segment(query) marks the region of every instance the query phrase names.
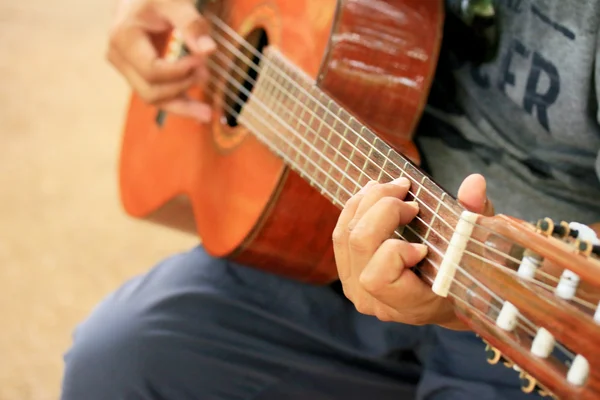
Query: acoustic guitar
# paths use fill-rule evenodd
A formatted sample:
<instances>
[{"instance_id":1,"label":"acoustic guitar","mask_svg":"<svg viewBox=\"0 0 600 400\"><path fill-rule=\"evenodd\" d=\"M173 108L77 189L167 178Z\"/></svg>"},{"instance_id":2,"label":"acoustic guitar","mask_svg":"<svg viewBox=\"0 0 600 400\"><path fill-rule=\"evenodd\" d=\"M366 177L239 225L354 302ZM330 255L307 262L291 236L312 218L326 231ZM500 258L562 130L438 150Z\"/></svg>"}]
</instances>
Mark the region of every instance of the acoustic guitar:
<instances>
[{"instance_id":1,"label":"acoustic guitar","mask_svg":"<svg viewBox=\"0 0 600 400\"><path fill-rule=\"evenodd\" d=\"M545 219L532 224L502 215L486 217L468 212L419 168L419 155L413 142L413 133L426 103L440 48L445 11L442 0L321 0L317 1L253 0L214 0L197 4L209 22L218 48L207 61L212 76L208 85L188 93L214 106L212 122L205 125L160 111L133 95L125 126L120 165L120 185L122 202L127 214L198 234L209 253L306 282L323 285L337 279L331 235L343 204L371 179L384 182L404 175L413 183L408 197L421 205L416 220L396 231L398 238L427 244L430 253L415 269L437 295L446 297L454 304L457 314L488 344L487 361L507 365L520 373L524 391L567 399L600 399L600 248L592 231L583 225ZM165 58L186 55L176 31L165 44Z\"/></svg>"}]
</instances>

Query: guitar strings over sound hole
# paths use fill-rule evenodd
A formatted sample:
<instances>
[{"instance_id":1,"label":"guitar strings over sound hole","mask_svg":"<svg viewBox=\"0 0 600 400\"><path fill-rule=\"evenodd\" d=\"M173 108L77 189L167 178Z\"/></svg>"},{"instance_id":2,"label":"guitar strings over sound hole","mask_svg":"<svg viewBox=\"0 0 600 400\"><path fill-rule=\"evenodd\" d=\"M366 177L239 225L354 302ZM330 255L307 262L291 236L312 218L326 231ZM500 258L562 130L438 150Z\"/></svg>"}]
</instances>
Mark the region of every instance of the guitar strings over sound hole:
<instances>
[{"instance_id":1,"label":"guitar strings over sound hole","mask_svg":"<svg viewBox=\"0 0 600 400\"><path fill-rule=\"evenodd\" d=\"M236 127L238 124L237 118L244 105L248 99L248 93L252 92L255 83L258 76L257 67L261 58L256 54L248 49L243 45L239 45L236 52L234 52L234 64L229 71L230 78L227 83L224 95L224 101L228 107L224 107L223 111L226 123L231 127ZM245 39L248 44L258 51L262 56L262 51L268 44L268 38L265 30L261 28L255 28ZM245 90L240 89L241 85Z\"/></svg>"}]
</instances>

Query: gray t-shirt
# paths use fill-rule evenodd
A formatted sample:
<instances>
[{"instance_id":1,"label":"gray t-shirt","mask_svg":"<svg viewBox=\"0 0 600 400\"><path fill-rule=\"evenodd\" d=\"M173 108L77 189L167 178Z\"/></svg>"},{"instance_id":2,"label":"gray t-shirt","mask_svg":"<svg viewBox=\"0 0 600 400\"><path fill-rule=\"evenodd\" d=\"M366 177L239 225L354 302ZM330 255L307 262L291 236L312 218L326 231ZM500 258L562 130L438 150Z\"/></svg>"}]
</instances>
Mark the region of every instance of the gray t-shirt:
<instances>
[{"instance_id":1,"label":"gray t-shirt","mask_svg":"<svg viewBox=\"0 0 600 400\"><path fill-rule=\"evenodd\" d=\"M600 111L598 106L600 95L600 38L599 34L600 0L500 0L500 18L501 40L497 54L493 60L479 66L454 62L451 74L456 107L428 107L424 120L435 118L438 127L416 136L435 180L454 194L465 175L476 172L488 178L488 192L497 212L532 221L545 217L588 224L600 221Z\"/></svg>"}]
</instances>

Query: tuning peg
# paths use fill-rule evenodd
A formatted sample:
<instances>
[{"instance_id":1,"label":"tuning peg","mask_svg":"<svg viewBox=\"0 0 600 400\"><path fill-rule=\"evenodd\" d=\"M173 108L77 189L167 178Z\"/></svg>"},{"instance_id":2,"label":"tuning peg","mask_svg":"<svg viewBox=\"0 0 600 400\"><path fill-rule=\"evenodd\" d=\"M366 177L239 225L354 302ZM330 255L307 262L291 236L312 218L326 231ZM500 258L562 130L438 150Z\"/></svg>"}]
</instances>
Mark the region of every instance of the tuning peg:
<instances>
[{"instance_id":1,"label":"tuning peg","mask_svg":"<svg viewBox=\"0 0 600 400\"><path fill-rule=\"evenodd\" d=\"M569 225L572 230L577 233L573 236L576 238L575 245L579 253L589 257L592 253L600 256L600 240L593 229L586 225L575 222L573 222Z\"/></svg>"},{"instance_id":2,"label":"tuning peg","mask_svg":"<svg viewBox=\"0 0 600 400\"><path fill-rule=\"evenodd\" d=\"M585 256L590 256L592 252L593 246L591 242L583 240L576 240L575 245L579 253Z\"/></svg>"},{"instance_id":3,"label":"tuning peg","mask_svg":"<svg viewBox=\"0 0 600 400\"><path fill-rule=\"evenodd\" d=\"M598 256L600 256L600 245L594 245L592 242L583 240L578 240L574 243L579 253L585 256L591 256L592 253Z\"/></svg>"},{"instance_id":4,"label":"tuning peg","mask_svg":"<svg viewBox=\"0 0 600 400\"><path fill-rule=\"evenodd\" d=\"M541 389L537 384L537 380L530 375L526 373L522 370L519 375L519 376L521 383L521 388L523 392L527 393L531 393L535 390L537 389Z\"/></svg>"},{"instance_id":5,"label":"tuning peg","mask_svg":"<svg viewBox=\"0 0 600 400\"><path fill-rule=\"evenodd\" d=\"M496 348L491 346L492 345L487 344L485 349L487 360L488 363L493 365L496 364L501 361L507 361L503 357L500 351Z\"/></svg>"},{"instance_id":6,"label":"tuning peg","mask_svg":"<svg viewBox=\"0 0 600 400\"><path fill-rule=\"evenodd\" d=\"M521 390L525 393L533 393L535 390L541 397L551 397L552 399L556 399L556 396L549 391L545 388L538 384L537 380L530 375L525 372L521 370L519 376L521 383Z\"/></svg>"},{"instance_id":7,"label":"tuning peg","mask_svg":"<svg viewBox=\"0 0 600 400\"><path fill-rule=\"evenodd\" d=\"M561 221L558 223L547 217L539 220L536 224L536 228L538 232L543 234L547 236L555 235L561 238L565 239L568 237L572 238L576 238L578 234L578 230L566 221Z\"/></svg>"},{"instance_id":8,"label":"tuning peg","mask_svg":"<svg viewBox=\"0 0 600 400\"><path fill-rule=\"evenodd\" d=\"M538 232L547 236L549 236L553 234L555 226L555 224L553 220L547 217L539 220L538 221L536 225L536 228Z\"/></svg>"},{"instance_id":9,"label":"tuning peg","mask_svg":"<svg viewBox=\"0 0 600 400\"><path fill-rule=\"evenodd\" d=\"M578 235L578 231L570 226L570 224L565 221L561 221L558 225L555 224L554 228L553 233L561 238L565 238L569 237L574 238Z\"/></svg>"},{"instance_id":10,"label":"tuning peg","mask_svg":"<svg viewBox=\"0 0 600 400\"><path fill-rule=\"evenodd\" d=\"M515 364L511 361L502 355L502 353L496 348L490 345L487 341L483 340L486 345L485 351L486 353L487 362L493 365L497 364L501 362L505 367L509 368L513 368Z\"/></svg>"}]
</instances>

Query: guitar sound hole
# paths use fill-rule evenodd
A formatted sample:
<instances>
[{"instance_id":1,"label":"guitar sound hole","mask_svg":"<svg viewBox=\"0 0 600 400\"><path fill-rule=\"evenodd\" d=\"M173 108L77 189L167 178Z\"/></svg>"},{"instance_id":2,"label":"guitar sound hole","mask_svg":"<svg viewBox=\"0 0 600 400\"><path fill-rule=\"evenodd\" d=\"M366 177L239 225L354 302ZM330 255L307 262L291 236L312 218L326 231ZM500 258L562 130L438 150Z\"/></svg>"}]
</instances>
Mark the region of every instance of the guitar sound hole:
<instances>
[{"instance_id":1,"label":"guitar sound hole","mask_svg":"<svg viewBox=\"0 0 600 400\"><path fill-rule=\"evenodd\" d=\"M259 60L259 56L242 45L238 49L243 56L237 53L238 57L235 60L236 67L232 67L230 71L231 80L235 81L237 84L230 81L227 85L227 89L225 93L225 102L228 106L224 111L227 124L231 127L236 127L238 124L237 118L248 98L247 93L251 93L258 74L256 70ZM268 44L268 38L265 30L261 28L255 28L245 39L258 53L262 55L262 51ZM245 87L245 90L241 90L239 86Z\"/></svg>"}]
</instances>

